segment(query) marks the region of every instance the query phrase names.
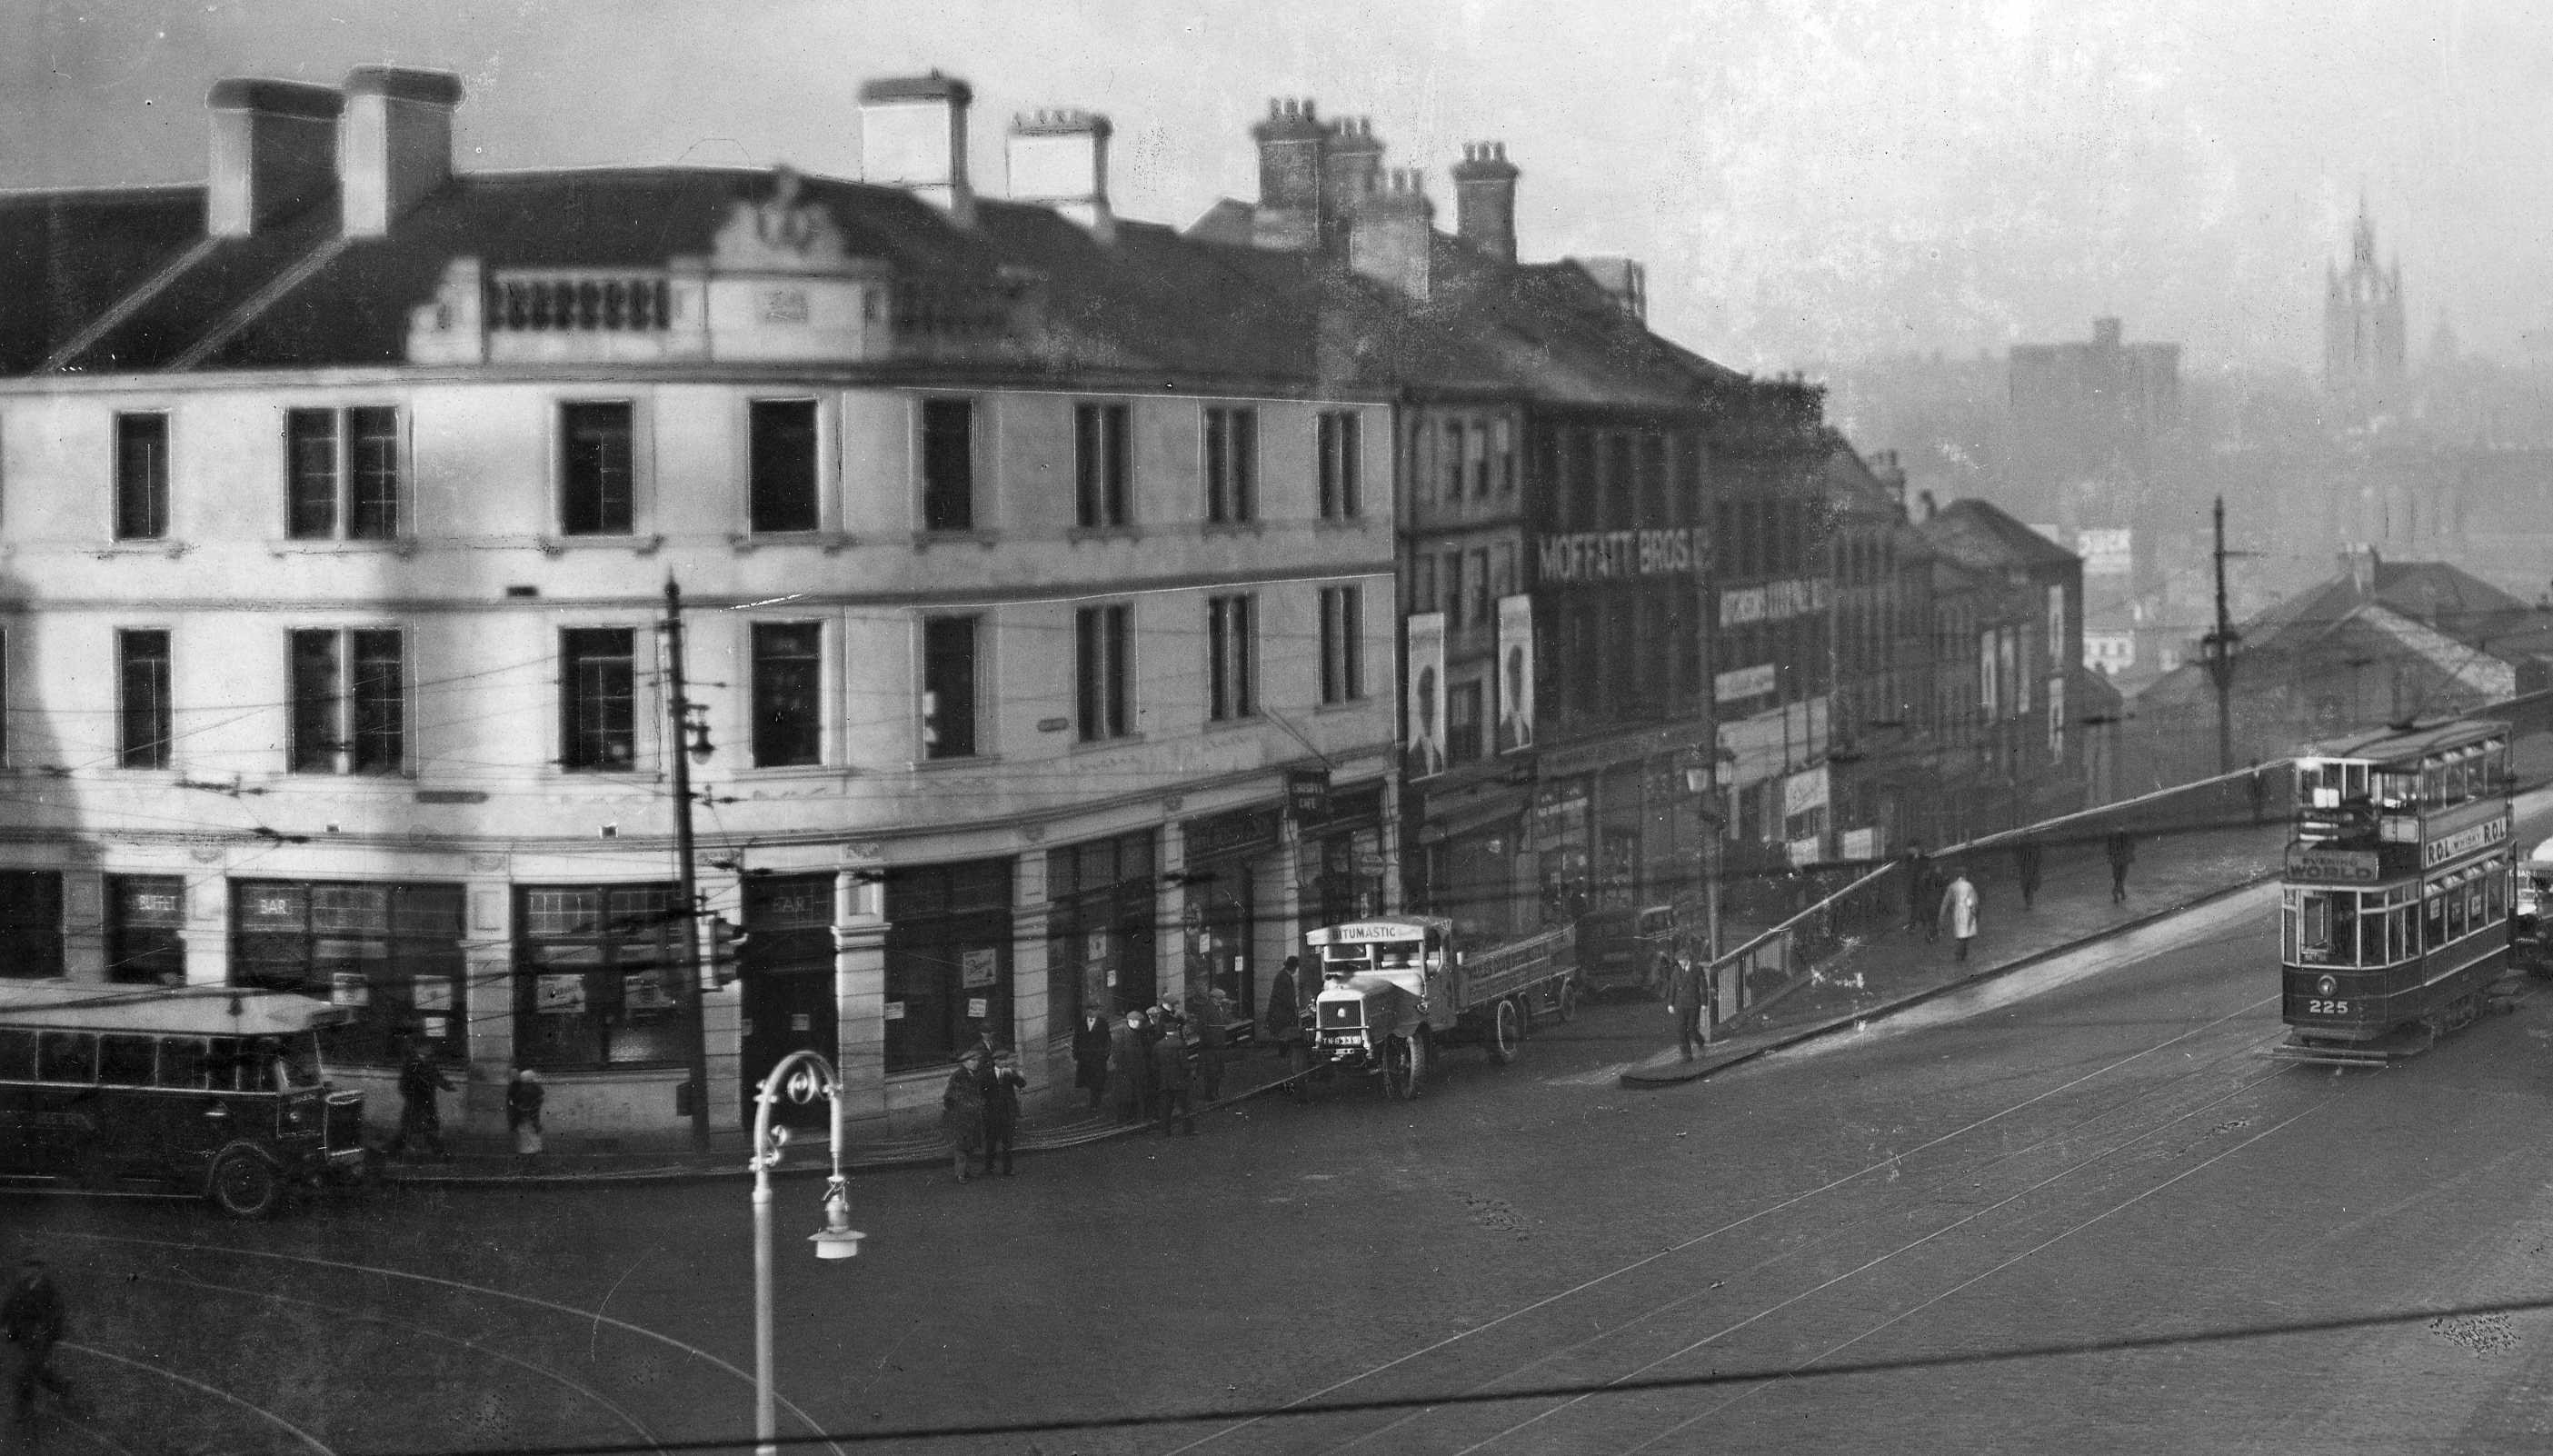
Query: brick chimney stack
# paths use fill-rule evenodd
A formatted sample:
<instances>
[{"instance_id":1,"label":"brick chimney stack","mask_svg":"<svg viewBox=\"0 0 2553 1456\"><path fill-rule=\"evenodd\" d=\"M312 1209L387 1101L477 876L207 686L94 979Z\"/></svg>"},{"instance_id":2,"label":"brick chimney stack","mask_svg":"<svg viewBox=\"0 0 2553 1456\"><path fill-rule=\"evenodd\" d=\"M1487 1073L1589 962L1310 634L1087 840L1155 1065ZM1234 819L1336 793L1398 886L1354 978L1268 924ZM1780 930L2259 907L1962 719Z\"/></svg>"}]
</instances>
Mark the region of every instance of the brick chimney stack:
<instances>
[{"instance_id":1,"label":"brick chimney stack","mask_svg":"<svg viewBox=\"0 0 2553 1456\"><path fill-rule=\"evenodd\" d=\"M211 122L207 205L207 234L214 237L246 237L263 224L323 199L337 187L337 122L345 108L345 97L335 88L286 80L228 78L215 82L205 98Z\"/></svg>"},{"instance_id":2,"label":"brick chimney stack","mask_svg":"<svg viewBox=\"0 0 2553 1456\"><path fill-rule=\"evenodd\" d=\"M1355 209L1348 230L1348 262L1356 272L1395 287L1414 300L1424 301L1430 294L1432 280L1433 205L1423 191L1421 173L1416 169L1389 169L1382 186L1364 196Z\"/></svg>"},{"instance_id":3,"label":"brick chimney stack","mask_svg":"<svg viewBox=\"0 0 2553 1456\"><path fill-rule=\"evenodd\" d=\"M1016 116L1008 141L1009 188L1013 200L1048 205L1082 226L1103 244L1114 242L1114 224L1107 194L1108 143L1114 129L1106 116L1075 110L1043 110Z\"/></svg>"},{"instance_id":4,"label":"brick chimney stack","mask_svg":"<svg viewBox=\"0 0 2553 1456\"><path fill-rule=\"evenodd\" d=\"M378 65L356 67L344 81L345 108L337 158L344 233L352 237L384 237L397 217L448 181L452 174L452 115L465 96L458 76L442 71Z\"/></svg>"},{"instance_id":5,"label":"brick chimney stack","mask_svg":"<svg viewBox=\"0 0 2553 1456\"><path fill-rule=\"evenodd\" d=\"M967 111L973 96L968 83L934 70L924 76L877 79L865 82L858 91L862 131L861 170L864 181L904 188L944 211L960 226L973 225L974 197L967 171Z\"/></svg>"},{"instance_id":6,"label":"brick chimney stack","mask_svg":"<svg viewBox=\"0 0 2553 1456\"><path fill-rule=\"evenodd\" d=\"M1328 130L1319 121L1311 98L1271 100L1269 116L1252 129L1260 154L1260 199L1253 218L1253 243L1260 248L1307 253L1320 247L1329 224L1324 205Z\"/></svg>"},{"instance_id":7,"label":"brick chimney stack","mask_svg":"<svg viewBox=\"0 0 2553 1456\"><path fill-rule=\"evenodd\" d=\"M1360 200L1380 187L1384 145L1373 133L1371 117L1339 118L1329 126L1323 154L1323 219L1327 234L1323 241L1324 248L1335 249L1342 244L1341 232L1348 227Z\"/></svg>"},{"instance_id":8,"label":"brick chimney stack","mask_svg":"<svg viewBox=\"0 0 2553 1456\"><path fill-rule=\"evenodd\" d=\"M1464 160L1451 170L1456 189L1457 234L1484 255L1510 266L1516 262L1517 250L1514 221L1514 196L1519 169L1506 160L1502 141L1466 144Z\"/></svg>"}]
</instances>

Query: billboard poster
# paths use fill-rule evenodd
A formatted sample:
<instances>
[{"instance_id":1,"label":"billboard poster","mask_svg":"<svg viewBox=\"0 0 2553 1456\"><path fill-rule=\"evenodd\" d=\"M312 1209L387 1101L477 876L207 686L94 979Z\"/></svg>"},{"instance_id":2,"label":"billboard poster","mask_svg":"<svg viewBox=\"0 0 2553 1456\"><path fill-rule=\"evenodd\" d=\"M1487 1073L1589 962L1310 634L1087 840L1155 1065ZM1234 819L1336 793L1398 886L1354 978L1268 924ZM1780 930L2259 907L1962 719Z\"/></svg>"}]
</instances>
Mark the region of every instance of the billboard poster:
<instances>
[{"instance_id":1,"label":"billboard poster","mask_svg":"<svg viewBox=\"0 0 2553 1456\"><path fill-rule=\"evenodd\" d=\"M1498 603L1498 750L1505 753L1531 747L1534 741L1534 711L1536 688L1531 596L1520 594L1500 598Z\"/></svg>"},{"instance_id":2,"label":"billboard poster","mask_svg":"<svg viewBox=\"0 0 2553 1456\"><path fill-rule=\"evenodd\" d=\"M1407 644L1405 776L1414 780L1441 773L1445 766L1445 616L1439 612L1410 616L1406 620L1405 635Z\"/></svg>"}]
</instances>

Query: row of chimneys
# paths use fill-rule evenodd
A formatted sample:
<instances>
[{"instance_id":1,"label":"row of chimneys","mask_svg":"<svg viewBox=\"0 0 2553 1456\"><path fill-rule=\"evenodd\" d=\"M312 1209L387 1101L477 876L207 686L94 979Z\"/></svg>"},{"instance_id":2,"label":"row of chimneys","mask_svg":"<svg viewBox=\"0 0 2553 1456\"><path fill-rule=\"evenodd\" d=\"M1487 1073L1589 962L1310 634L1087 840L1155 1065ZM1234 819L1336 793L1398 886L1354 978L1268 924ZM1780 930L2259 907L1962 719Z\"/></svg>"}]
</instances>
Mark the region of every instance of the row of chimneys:
<instances>
[{"instance_id":1,"label":"row of chimneys","mask_svg":"<svg viewBox=\"0 0 2553 1456\"><path fill-rule=\"evenodd\" d=\"M348 237L379 237L400 213L447 181L452 171L452 115L464 93L450 72L364 65L337 87L271 79L224 79L211 87L212 147L207 227L215 237L236 237L336 194ZM1352 267L1422 298L1428 291L1433 211L1415 170L1387 170L1369 119L1322 120L1307 99L1276 101L1252 133L1260 148L1261 199L1253 215L1253 243L1266 248L1343 254ZM973 91L964 81L934 71L925 76L870 80L860 88L862 179L911 190L968 226L975 198L967 173L967 114ZM1012 198L1053 207L1107 242L1115 231L1107 195L1108 118L1083 111L1040 111L1016 117L1008 140ZM1454 169L1458 236L1498 262L1515 262L1514 193L1518 169L1505 159L1503 143L1475 143ZM1637 282L1601 279L1619 297Z\"/></svg>"}]
</instances>

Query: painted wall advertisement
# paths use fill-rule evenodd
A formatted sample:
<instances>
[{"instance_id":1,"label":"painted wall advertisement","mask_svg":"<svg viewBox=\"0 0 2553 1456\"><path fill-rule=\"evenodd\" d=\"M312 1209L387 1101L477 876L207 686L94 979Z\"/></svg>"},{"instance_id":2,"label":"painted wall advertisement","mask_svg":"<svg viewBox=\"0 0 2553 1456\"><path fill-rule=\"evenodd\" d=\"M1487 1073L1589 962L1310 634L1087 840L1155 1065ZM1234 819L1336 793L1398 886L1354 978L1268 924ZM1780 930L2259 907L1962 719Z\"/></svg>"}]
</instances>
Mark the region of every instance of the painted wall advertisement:
<instances>
[{"instance_id":1,"label":"painted wall advertisement","mask_svg":"<svg viewBox=\"0 0 2553 1456\"><path fill-rule=\"evenodd\" d=\"M1406 620L1407 664L1405 713L1407 729L1404 772L1412 780L1441 773L1445 766L1444 733L1446 686L1445 681L1445 617L1440 612L1410 616Z\"/></svg>"},{"instance_id":2,"label":"painted wall advertisement","mask_svg":"<svg viewBox=\"0 0 2553 1456\"><path fill-rule=\"evenodd\" d=\"M1534 711L1536 688L1531 596L1513 595L1498 600L1498 750L1508 752L1530 747L1534 741Z\"/></svg>"}]
</instances>

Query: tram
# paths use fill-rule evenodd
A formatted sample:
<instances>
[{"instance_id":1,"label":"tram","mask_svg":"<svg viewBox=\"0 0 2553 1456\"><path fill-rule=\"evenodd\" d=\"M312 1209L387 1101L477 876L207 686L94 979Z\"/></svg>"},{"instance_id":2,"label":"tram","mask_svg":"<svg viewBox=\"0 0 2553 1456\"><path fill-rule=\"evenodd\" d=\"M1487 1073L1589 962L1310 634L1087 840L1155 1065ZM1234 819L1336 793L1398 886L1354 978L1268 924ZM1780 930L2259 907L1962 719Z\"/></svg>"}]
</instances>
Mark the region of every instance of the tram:
<instances>
[{"instance_id":1,"label":"tram","mask_svg":"<svg viewBox=\"0 0 2553 1456\"><path fill-rule=\"evenodd\" d=\"M2283 865L2281 914L2282 1019L2292 1030L2274 1058L2341 1064L2377 1064L2425 1051L2437 1037L2473 1021L2510 965L2510 728L2503 722L2468 720L2430 728L2377 731L2310 745L2295 758L2295 808Z\"/></svg>"}]
</instances>

